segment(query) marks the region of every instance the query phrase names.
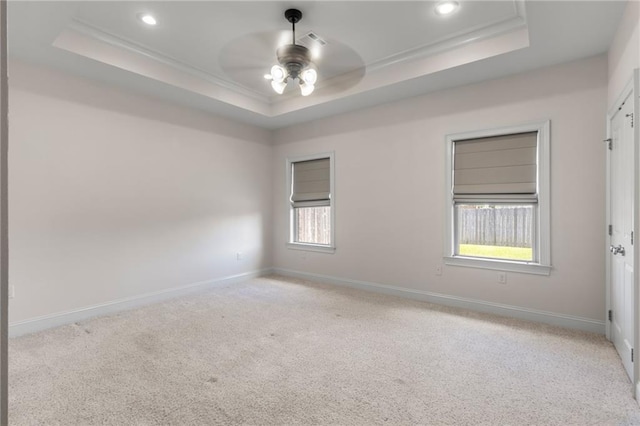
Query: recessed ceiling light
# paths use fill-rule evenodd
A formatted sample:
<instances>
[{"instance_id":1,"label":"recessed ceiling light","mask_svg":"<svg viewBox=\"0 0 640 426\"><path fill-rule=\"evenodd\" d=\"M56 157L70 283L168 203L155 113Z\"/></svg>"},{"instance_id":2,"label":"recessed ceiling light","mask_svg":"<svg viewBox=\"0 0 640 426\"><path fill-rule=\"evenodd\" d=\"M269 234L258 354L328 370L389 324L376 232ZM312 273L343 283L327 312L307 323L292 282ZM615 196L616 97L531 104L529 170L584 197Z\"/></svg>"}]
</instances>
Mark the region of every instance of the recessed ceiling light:
<instances>
[{"instance_id":1,"label":"recessed ceiling light","mask_svg":"<svg viewBox=\"0 0 640 426\"><path fill-rule=\"evenodd\" d=\"M148 25L150 25L152 26L157 24L155 17L150 14L146 13L142 13L144 14L139 14L138 17L141 21Z\"/></svg>"},{"instance_id":2,"label":"recessed ceiling light","mask_svg":"<svg viewBox=\"0 0 640 426\"><path fill-rule=\"evenodd\" d=\"M454 12L459 8L459 4L457 1L449 0L439 2L436 6L435 9L436 14L441 15L441 16L448 15Z\"/></svg>"}]
</instances>

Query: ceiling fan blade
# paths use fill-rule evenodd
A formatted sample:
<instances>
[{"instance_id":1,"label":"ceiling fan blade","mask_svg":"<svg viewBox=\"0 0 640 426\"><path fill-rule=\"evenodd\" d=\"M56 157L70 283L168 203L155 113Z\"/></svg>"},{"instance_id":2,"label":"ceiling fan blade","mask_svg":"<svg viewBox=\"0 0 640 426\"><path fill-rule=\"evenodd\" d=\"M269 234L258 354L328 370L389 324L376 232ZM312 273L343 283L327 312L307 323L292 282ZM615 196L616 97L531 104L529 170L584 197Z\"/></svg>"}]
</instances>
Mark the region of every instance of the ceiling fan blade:
<instances>
[{"instance_id":1,"label":"ceiling fan blade","mask_svg":"<svg viewBox=\"0 0 640 426\"><path fill-rule=\"evenodd\" d=\"M274 32L266 32L249 34L234 40L227 44L222 50L219 59L221 66L224 70L246 67L270 66L276 60L275 53L279 41L280 31Z\"/></svg>"},{"instance_id":2,"label":"ceiling fan blade","mask_svg":"<svg viewBox=\"0 0 640 426\"><path fill-rule=\"evenodd\" d=\"M327 94L337 93L342 92L354 86L360 82L366 73L366 67L364 61L355 50L341 42L334 40L328 39L322 49L320 58L316 61L318 74L317 90Z\"/></svg>"}]
</instances>

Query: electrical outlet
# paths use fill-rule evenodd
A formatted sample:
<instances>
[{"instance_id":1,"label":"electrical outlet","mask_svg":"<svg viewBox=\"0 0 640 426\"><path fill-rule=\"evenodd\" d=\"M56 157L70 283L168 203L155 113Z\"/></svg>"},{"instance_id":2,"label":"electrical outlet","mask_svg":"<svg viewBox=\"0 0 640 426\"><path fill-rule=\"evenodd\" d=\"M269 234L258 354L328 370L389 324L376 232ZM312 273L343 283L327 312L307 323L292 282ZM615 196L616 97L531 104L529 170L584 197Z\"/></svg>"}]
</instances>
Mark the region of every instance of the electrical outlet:
<instances>
[{"instance_id":1,"label":"electrical outlet","mask_svg":"<svg viewBox=\"0 0 640 426\"><path fill-rule=\"evenodd\" d=\"M15 287L14 285L10 285L8 289L8 297L9 299L13 299L15 296Z\"/></svg>"},{"instance_id":2,"label":"electrical outlet","mask_svg":"<svg viewBox=\"0 0 640 426\"><path fill-rule=\"evenodd\" d=\"M499 272L498 275L498 283L502 284L506 284L507 280L507 277L506 272Z\"/></svg>"},{"instance_id":3,"label":"electrical outlet","mask_svg":"<svg viewBox=\"0 0 640 426\"><path fill-rule=\"evenodd\" d=\"M442 275L442 265L437 265L435 269L435 275L438 276Z\"/></svg>"},{"instance_id":4,"label":"electrical outlet","mask_svg":"<svg viewBox=\"0 0 640 426\"><path fill-rule=\"evenodd\" d=\"M236 256L237 260L237 261L241 261L243 258L243 253L241 252L237 252Z\"/></svg>"}]
</instances>

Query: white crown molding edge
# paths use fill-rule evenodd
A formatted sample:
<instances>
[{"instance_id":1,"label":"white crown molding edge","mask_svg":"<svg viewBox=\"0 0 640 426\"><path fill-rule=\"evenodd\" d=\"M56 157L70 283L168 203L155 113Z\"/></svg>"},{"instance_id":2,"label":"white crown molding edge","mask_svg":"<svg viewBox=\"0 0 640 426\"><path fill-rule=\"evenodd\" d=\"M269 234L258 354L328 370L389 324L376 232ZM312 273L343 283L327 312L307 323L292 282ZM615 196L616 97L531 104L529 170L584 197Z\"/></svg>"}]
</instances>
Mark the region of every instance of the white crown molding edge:
<instances>
[{"instance_id":1,"label":"white crown molding edge","mask_svg":"<svg viewBox=\"0 0 640 426\"><path fill-rule=\"evenodd\" d=\"M369 282L336 277L281 268L272 268L273 273L283 276L319 282L373 292L442 305L466 309L473 311L503 316L556 326L590 332L605 335L605 322L592 319L562 314L515 306L450 295Z\"/></svg>"},{"instance_id":2,"label":"white crown molding edge","mask_svg":"<svg viewBox=\"0 0 640 426\"><path fill-rule=\"evenodd\" d=\"M137 43L87 23L76 18L66 27L85 36L90 37L120 49L123 49L132 53L143 56L216 85L262 102L269 104L270 98L255 91L231 81L224 79L193 66L170 56L148 48Z\"/></svg>"},{"instance_id":3,"label":"white crown molding edge","mask_svg":"<svg viewBox=\"0 0 640 426\"><path fill-rule=\"evenodd\" d=\"M103 303L66 311L19 321L9 324L9 337L16 337L80 321L84 321L92 318L116 313L190 294L223 284L234 284L269 274L271 269L267 268L189 284L182 286L115 300Z\"/></svg>"},{"instance_id":4,"label":"white crown molding edge","mask_svg":"<svg viewBox=\"0 0 640 426\"><path fill-rule=\"evenodd\" d=\"M409 49L405 51L372 62L366 65L367 72L374 72L390 66L453 50L470 43L484 40L510 32L516 31L527 27L527 24L524 5L524 0L514 0L514 13L511 17L476 26L459 32L424 45Z\"/></svg>"}]
</instances>

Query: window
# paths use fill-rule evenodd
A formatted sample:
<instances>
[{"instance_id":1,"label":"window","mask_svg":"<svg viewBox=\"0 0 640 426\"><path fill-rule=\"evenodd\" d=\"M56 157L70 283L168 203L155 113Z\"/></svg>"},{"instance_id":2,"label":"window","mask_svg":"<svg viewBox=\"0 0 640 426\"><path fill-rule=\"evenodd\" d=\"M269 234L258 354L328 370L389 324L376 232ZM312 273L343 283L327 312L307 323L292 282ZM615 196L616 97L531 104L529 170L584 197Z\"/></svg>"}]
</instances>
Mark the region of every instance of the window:
<instances>
[{"instance_id":1,"label":"window","mask_svg":"<svg viewBox=\"0 0 640 426\"><path fill-rule=\"evenodd\" d=\"M549 121L508 128L451 135L447 137L447 193L446 205L447 235L445 239L445 264L540 274L550 274L549 155Z\"/></svg>"},{"instance_id":2,"label":"window","mask_svg":"<svg viewBox=\"0 0 640 426\"><path fill-rule=\"evenodd\" d=\"M288 201L290 221L290 233L288 247L316 251L333 252L335 248L334 239L334 221L335 201L333 195L333 153L329 153L287 160L287 188L289 188Z\"/></svg>"}]
</instances>

